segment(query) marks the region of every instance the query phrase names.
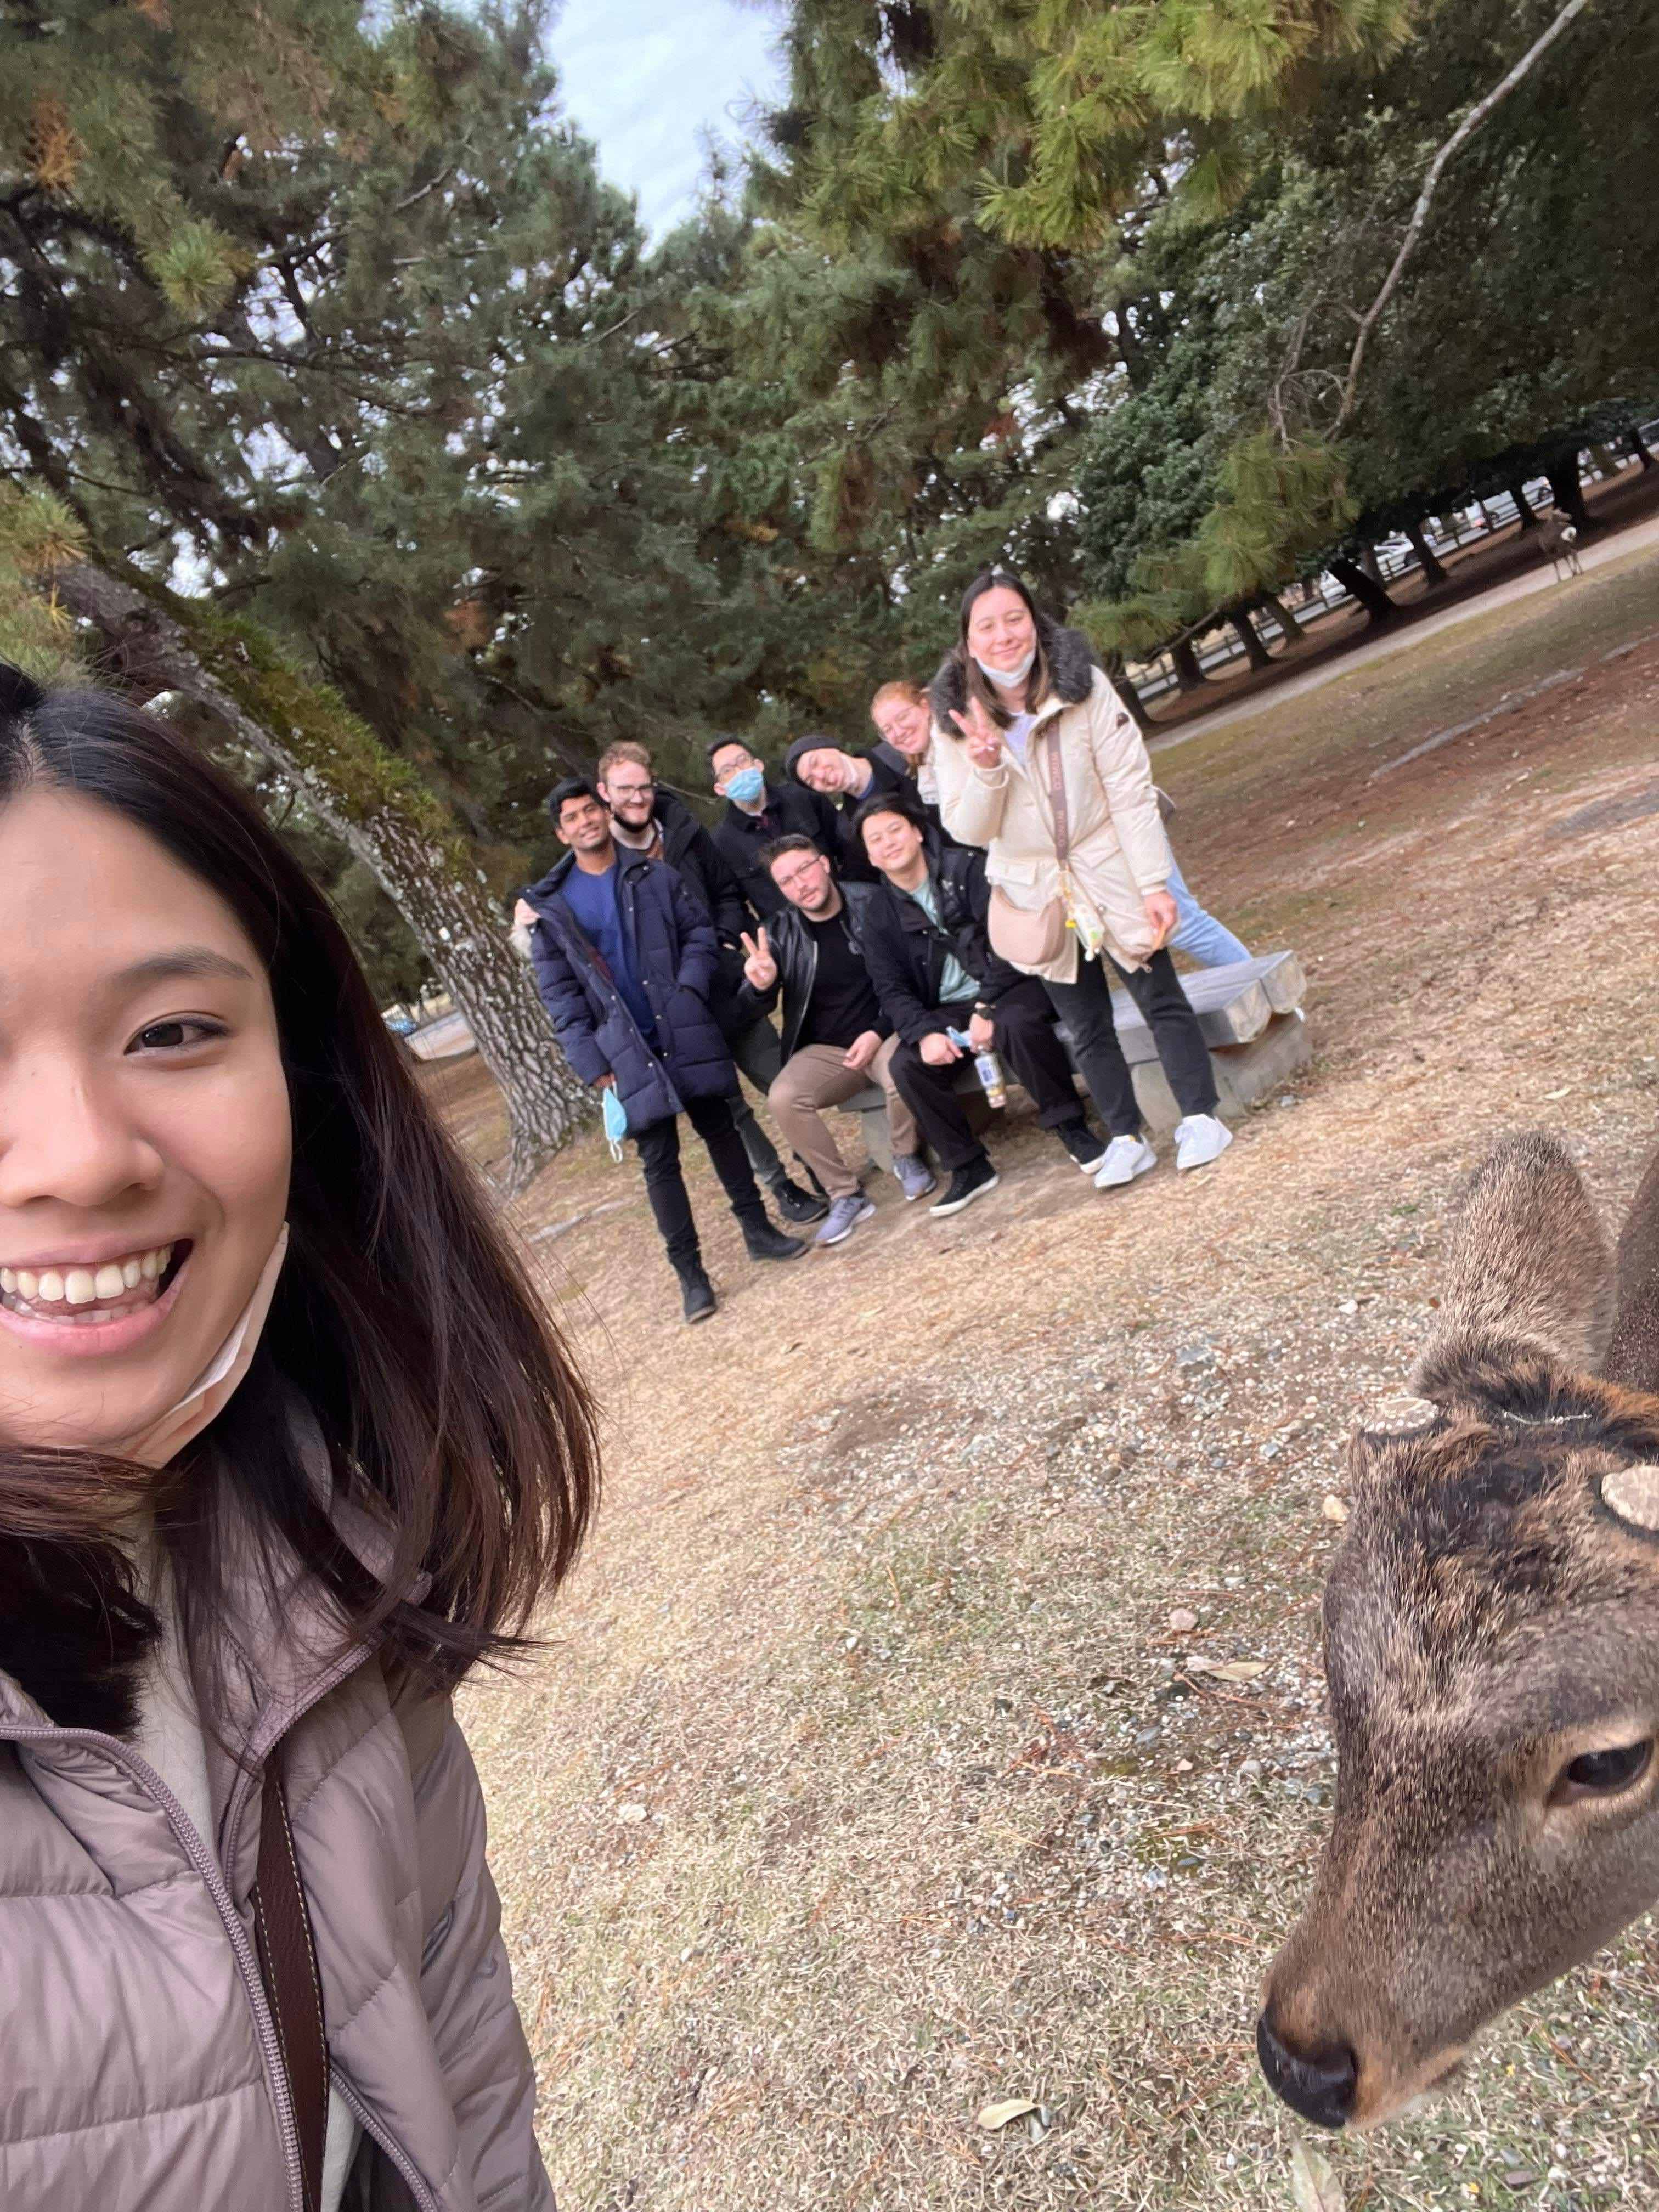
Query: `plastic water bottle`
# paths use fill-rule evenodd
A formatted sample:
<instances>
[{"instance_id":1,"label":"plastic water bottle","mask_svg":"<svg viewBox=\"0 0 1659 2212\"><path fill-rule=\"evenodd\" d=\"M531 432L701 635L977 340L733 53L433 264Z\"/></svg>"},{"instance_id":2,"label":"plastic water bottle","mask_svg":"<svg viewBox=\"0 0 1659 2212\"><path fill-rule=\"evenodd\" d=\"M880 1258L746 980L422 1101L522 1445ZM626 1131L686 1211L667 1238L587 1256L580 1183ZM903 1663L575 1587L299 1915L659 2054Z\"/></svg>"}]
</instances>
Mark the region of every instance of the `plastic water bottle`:
<instances>
[{"instance_id":1,"label":"plastic water bottle","mask_svg":"<svg viewBox=\"0 0 1659 2212\"><path fill-rule=\"evenodd\" d=\"M966 1032L951 1027L945 1033L959 1049L973 1056L976 1073L989 1105L994 1109L1001 1109L1006 1103L1006 1083L1000 1057L993 1049L975 1050Z\"/></svg>"},{"instance_id":2,"label":"plastic water bottle","mask_svg":"<svg viewBox=\"0 0 1659 2212\"><path fill-rule=\"evenodd\" d=\"M988 1103L994 1109L1001 1109L1006 1103L1006 1088L1003 1068L999 1055L989 1048L975 1053L975 1070Z\"/></svg>"}]
</instances>

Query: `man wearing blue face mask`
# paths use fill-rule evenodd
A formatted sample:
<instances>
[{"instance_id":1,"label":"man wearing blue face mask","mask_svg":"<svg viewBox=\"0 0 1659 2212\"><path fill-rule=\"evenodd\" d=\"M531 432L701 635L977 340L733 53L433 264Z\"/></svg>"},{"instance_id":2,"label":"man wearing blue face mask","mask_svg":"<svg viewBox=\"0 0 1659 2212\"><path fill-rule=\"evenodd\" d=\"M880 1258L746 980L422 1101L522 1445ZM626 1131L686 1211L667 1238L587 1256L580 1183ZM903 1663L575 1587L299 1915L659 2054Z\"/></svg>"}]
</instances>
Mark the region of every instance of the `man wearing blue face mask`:
<instances>
[{"instance_id":1,"label":"man wearing blue face mask","mask_svg":"<svg viewBox=\"0 0 1659 2212\"><path fill-rule=\"evenodd\" d=\"M739 738L717 738L708 749L714 788L727 803L712 833L717 847L737 877L749 904L763 920L772 918L787 905L760 857L763 849L787 834L809 836L841 869L866 878L871 873L862 854L853 848L846 823L830 799L792 779L780 784L770 781L759 758Z\"/></svg>"}]
</instances>

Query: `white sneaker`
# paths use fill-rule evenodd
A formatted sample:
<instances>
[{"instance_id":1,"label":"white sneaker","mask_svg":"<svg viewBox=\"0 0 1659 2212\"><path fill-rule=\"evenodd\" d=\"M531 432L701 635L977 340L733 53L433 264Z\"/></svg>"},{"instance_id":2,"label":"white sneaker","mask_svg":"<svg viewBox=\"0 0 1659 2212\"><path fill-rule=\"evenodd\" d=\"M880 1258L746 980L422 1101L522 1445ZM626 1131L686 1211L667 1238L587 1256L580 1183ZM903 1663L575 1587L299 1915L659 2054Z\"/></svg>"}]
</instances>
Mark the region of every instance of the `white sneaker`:
<instances>
[{"instance_id":1,"label":"white sneaker","mask_svg":"<svg viewBox=\"0 0 1659 2212\"><path fill-rule=\"evenodd\" d=\"M1200 1167L1216 1160L1233 1141L1232 1133L1215 1116L1207 1114L1188 1116L1179 1122L1175 1132L1177 1170L1183 1171Z\"/></svg>"},{"instance_id":2,"label":"white sneaker","mask_svg":"<svg viewBox=\"0 0 1659 2212\"><path fill-rule=\"evenodd\" d=\"M1094 1178L1095 1188L1103 1188L1124 1186L1157 1165L1157 1154L1142 1136L1121 1135L1113 1139L1107 1148L1103 1164Z\"/></svg>"}]
</instances>

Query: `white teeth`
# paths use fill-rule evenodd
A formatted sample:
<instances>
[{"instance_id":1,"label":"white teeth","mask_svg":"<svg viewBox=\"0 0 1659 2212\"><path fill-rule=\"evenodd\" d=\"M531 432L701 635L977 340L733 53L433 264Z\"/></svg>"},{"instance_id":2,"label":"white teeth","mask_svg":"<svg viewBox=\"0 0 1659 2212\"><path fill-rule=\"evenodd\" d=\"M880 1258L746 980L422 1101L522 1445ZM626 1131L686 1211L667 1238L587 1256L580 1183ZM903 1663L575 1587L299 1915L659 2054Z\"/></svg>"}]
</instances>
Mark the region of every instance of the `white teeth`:
<instances>
[{"instance_id":1,"label":"white teeth","mask_svg":"<svg viewBox=\"0 0 1659 2212\"><path fill-rule=\"evenodd\" d=\"M81 1310L91 1305L94 1298L100 1302L97 1316L78 1315L79 1319L114 1317L103 1312L104 1303L120 1299L145 1283L155 1284L168 1270L175 1248L170 1244L92 1267L69 1267L37 1271L0 1267L0 1292L27 1303L64 1304Z\"/></svg>"}]
</instances>

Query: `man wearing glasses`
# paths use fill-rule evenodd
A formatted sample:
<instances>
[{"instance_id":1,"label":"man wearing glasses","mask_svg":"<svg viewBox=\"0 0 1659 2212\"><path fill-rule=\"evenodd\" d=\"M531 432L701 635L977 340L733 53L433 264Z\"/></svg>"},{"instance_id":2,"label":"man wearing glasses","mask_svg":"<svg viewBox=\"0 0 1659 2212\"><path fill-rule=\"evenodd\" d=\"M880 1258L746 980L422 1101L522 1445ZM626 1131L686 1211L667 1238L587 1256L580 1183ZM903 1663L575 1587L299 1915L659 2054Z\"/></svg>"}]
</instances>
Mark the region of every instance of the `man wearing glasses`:
<instances>
[{"instance_id":1,"label":"man wearing glasses","mask_svg":"<svg viewBox=\"0 0 1659 2212\"><path fill-rule=\"evenodd\" d=\"M896 1087L890 1067L899 1041L879 1002L863 957L860 927L875 887L858 883L838 884L828 857L813 839L799 834L786 836L763 848L761 855L786 903L780 912L744 939L745 1002L757 1012L769 1012L781 992L785 1063L768 1097L772 1115L799 1158L807 1163L832 1203L815 1243L826 1246L840 1243L875 1212L823 1118L823 1109L846 1103L873 1080L884 1090L895 1176L908 1201L933 1190L935 1178L918 1153L920 1137L915 1116Z\"/></svg>"},{"instance_id":2,"label":"man wearing glasses","mask_svg":"<svg viewBox=\"0 0 1659 2212\"><path fill-rule=\"evenodd\" d=\"M771 1022L738 999L743 979L742 938L752 921L735 875L708 833L684 802L654 781L650 752L640 743L623 739L611 745L599 762L596 785L611 816L611 834L617 846L671 866L714 927L720 957L709 1007L740 1073L764 1096L781 1070L782 1055L779 1035ZM769 1191L781 1216L788 1223L808 1224L824 1218L827 1202L793 1181L745 1097L732 1101L732 1114L756 1178Z\"/></svg>"}]
</instances>

